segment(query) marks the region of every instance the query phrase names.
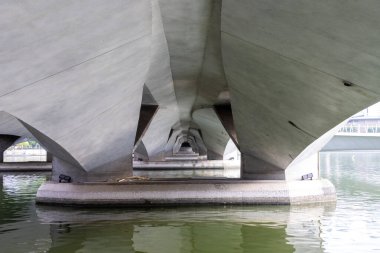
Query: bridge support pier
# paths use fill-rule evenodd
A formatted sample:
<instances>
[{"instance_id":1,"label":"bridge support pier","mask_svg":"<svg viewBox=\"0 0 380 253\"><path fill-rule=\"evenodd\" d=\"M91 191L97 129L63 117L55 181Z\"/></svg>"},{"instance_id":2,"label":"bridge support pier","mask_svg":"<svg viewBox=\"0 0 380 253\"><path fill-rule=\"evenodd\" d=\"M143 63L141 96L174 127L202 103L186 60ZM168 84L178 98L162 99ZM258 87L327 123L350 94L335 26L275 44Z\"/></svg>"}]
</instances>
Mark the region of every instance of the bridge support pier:
<instances>
[{"instance_id":1,"label":"bridge support pier","mask_svg":"<svg viewBox=\"0 0 380 253\"><path fill-rule=\"evenodd\" d=\"M241 153L241 179L254 180L285 180L285 170L279 168L262 160L256 158L252 156Z\"/></svg>"},{"instance_id":2,"label":"bridge support pier","mask_svg":"<svg viewBox=\"0 0 380 253\"><path fill-rule=\"evenodd\" d=\"M77 205L100 206L141 206L194 205L257 205L278 204L285 205L336 201L335 187L327 180L285 180L285 171L251 157L242 155L242 179L184 179L168 180L162 179L136 180L119 182L115 180L101 181L102 178L107 179L118 176L129 176L133 172L125 169L123 174L110 172L106 175L85 171L54 157L53 162L53 182L47 182L40 187L37 193L36 202L42 204ZM59 174L65 174L73 177L72 183L58 183Z\"/></svg>"},{"instance_id":3,"label":"bridge support pier","mask_svg":"<svg viewBox=\"0 0 380 253\"><path fill-rule=\"evenodd\" d=\"M55 157L53 161L53 174L51 182L47 182L38 189L36 203L47 204L72 205L107 206L146 206L187 205L235 205L250 204L254 205L279 204L286 205L295 204L336 201L335 187L327 180L302 180L296 175L292 178L286 174L284 170L251 156L242 154L241 179L172 179L168 180L162 179L136 180L131 179L120 182L114 179L132 176L132 157L121 160L113 171L108 171L100 167L95 170L88 171ZM72 177L72 183L58 183L60 173Z\"/></svg>"},{"instance_id":4,"label":"bridge support pier","mask_svg":"<svg viewBox=\"0 0 380 253\"><path fill-rule=\"evenodd\" d=\"M52 162L53 161L53 157L52 153L51 153L47 151L46 158L46 162Z\"/></svg>"},{"instance_id":5,"label":"bridge support pier","mask_svg":"<svg viewBox=\"0 0 380 253\"><path fill-rule=\"evenodd\" d=\"M65 175L70 177L72 182L84 182L86 179L86 174L84 170L77 167L79 166L75 165L74 165L63 160L57 157L53 157L52 162L52 175L51 180L55 182L59 182L59 176L61 175Z\"/></svg>"}]
</instances>

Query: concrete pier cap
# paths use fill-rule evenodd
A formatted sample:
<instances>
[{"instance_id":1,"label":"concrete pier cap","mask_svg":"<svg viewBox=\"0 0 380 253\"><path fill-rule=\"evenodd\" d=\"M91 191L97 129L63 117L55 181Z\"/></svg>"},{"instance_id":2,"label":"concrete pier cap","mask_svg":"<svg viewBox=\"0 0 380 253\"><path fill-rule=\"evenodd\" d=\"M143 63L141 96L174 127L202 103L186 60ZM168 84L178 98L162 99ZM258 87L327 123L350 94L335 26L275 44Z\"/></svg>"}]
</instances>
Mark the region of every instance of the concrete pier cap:
<instances>
[{"instance_id":1,"label":"concrete pier cap","mask_svg":"<svg viewBox=\"0 0 380 253\"><path fill-rule=\"evenodd\" d=\"M94 206L169 206L192 205L279 205L300 204L336 201L335 187L327 180L297 181L288 181L278 180L274 181L224 180L184 180L168 181L161 180L157 181L138 182L119 184L90 183L82 184L61 184L53 182L48 182L42 185L37 192L36 201L39 204L73 205Z\"/></svg>"}]
</instances>

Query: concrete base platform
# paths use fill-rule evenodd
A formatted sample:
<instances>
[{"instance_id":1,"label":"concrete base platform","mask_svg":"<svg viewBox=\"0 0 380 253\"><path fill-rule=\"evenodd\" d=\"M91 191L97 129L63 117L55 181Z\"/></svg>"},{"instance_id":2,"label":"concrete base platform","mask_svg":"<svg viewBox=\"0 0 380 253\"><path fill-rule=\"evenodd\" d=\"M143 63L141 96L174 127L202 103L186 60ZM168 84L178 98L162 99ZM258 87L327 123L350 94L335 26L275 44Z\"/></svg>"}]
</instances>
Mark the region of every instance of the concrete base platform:
<instances>
[{"instance_id":1,"label":"concrete base platform","mask_svg":"<svg viewBox=\"0 0 380 253\"><path fill-rule=\"evenodd\" d=\"M42 162L13 162L11 163L0 163L0 172L23 172L42 171L51 171L52 169L52 163Z\"/></svg>"},{"instance_id":2,"label":"concrete base platform","mask_svg":"<svg viewBox=\"0 0 380 253\"><path fill-rule=\"evenodd\" d=\"M180 180L163 180L141 181L122 183L92 183L74 184L47 182L40 187L37 193L36 200L37 203L67 205L114 206L157 206L170 205L174 206L181 205L214 205L221 204L232 205L285 204L283 205L336 201L336 195L334 186L327 180L299 181L258 181L236 180Z\"/></svg>"}]
</instances>

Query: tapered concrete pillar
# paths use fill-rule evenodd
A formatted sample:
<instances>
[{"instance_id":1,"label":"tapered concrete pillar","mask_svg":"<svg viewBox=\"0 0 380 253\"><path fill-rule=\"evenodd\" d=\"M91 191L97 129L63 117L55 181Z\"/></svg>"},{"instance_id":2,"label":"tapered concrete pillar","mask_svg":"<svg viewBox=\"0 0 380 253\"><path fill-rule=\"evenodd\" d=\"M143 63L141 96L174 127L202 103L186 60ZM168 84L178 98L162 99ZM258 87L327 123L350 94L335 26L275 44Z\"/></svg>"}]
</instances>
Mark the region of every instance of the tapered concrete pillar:
<instances>
[{"instance_id":1,"label":"tapered concrete pillar","mask_svg":"<svg viewBox=\"0 0 380 253\"><path fill-rule=\"evenodd\" d=\"M4 158L3 155L4 151L10 147L19 137L20 136L8 135L0 135L0 154L1 152L0 158L0 162L4 162Z\"/></svg>"},{"instance_id":2,"label":"tapered concrete pillar","mask_svg":"<svg viewBox=\"0 0 380 253\"><path fill-rule=\"evenodd\" d=\"M134 144L136 145L141 140L148 128L153 118L157 111L158 107L158 105L142 104L140 110L140 114L137 128L135 140Z\"/></svg>"},{"instance_id":3,"label":"tapered concrete pillar","mask_svg":"<svg viewBox=\"0 0 380 253\"><path fill-rule=\"evenodd\" d=\"M67 176L71 177L71 182L82 182L86 181L87 177L87 172L85 171L77 165L72 164L57 157L53 157L52 162L52 168L53 166L52 175L52 180L57 182L59 181L59 177L61 174Z\"/></svg>"},{"instance_id":4,"label":"tapered concrete pillar","mask_svg":"<svg viewBox=\"0 0 380 253\"><path fill-rule=\"evenodd\" d=\"M132 164L132 156L121 159L121 161L117 161L114 163L120 163L112 171L110 168L106 169L100 168L95 170L89 171L84 170L81 166L68 162L57 157L53 157L52 166L53 167L52 174L52 180L58 183L60 174L70 176L72 182L111 182L122 178L131 176L133 175Z\"/></svg>"},{"instance_id":5,"label":"tapered concrete pillar","mask_svg":"<svg viewBox=\"0 0 380 253\"><path fill-rule=\"evenodd\" d=\"M239 147L237 135L234 123L232 110L231 105L232 104L222 104L220 105L214 105L214 108L215 112L226 131L239 150Z\"/></svg>"},{"instance_id":6,"label":"tapered concrete pillar","mask_svg":"<svg viewBox=\"0 0 380 253\"><path fill-rule=\"evenodd\" d=\"M274 165L264 161L252 156L241 153L241 179L258 180L285 180L285 170L282 169Z\"/></svg>"},{"instance_id":7,"label":"tapered concrete pillar","mask_svg":"<svg viewBox=\"0 0 380 253\"><path fill-rule=\"evenodd\" d=\"M53 161L53 157L52 153L51 153L47 151L46 158L46 162L52 162Z\"/></svg>"},{"instance_id":8,"label":"tapered concrete pillar","mask_svg":"<svg viewBox=\"0 0 380 253\"><path fill-rule=\"evenodd\" d=\"M148 161L149 159L149 157L145 146L143 142L141 140L136 147L135 146L133 160L136 161Z\"/></svg>"}]
</instances>

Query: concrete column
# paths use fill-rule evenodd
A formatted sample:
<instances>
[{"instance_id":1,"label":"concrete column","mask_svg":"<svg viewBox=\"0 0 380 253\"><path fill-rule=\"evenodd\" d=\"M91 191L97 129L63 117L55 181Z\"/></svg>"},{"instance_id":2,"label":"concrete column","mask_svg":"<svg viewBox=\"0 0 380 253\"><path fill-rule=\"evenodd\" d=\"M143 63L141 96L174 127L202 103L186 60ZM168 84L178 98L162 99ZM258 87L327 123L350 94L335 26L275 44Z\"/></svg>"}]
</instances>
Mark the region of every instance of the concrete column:
<instances>
[{"instance_id":1,"label":"concrete column","mask_svg":"<svg viewBox=\"0 0 380 253\"><path fill-rule=\"evenodd\" d=\"M210 160L223 160L223 156L217 153L212 151L213 150L208 150L207 153L207 159Z\"/></svg>"},{"instance_id":2,"label":"concrete column","mask_svg":"<svg viewBox=\"0 0 380 253\"><path fill-rule=\"evenodd\" d=\"M53 161L53 157L52 153L51 153L47 151L46 160L46 162L52 162Z\"/></svg>"},{"instance_id":3,"label":"concrete column","mask_svg":"<svg viewBox=\"0 0 380 253\"><path fill-rule=\"evenodd\" d=\"M86 172L82 169L77 166L72 164L57 157L53 157L52 162L52 169L53 167L52 174L52 180L58 182L59 180L59 175L64 174L62 175L70 176L72 182L82 182L86 181Z\"/></svg>"},{"instance_id":4,"label":"concrete column","mask_svg":"<svg viewBox=\"0 0 380 253\"><path fill-rule=\"evenodd\" d=\"M8 135L0 135L0 151L1 153L0 158L0 162L3 162L3 152L11 146L19 137L20 136Z\"/></svg>"},{"instance_id":5,"label":"concrete column","mask_svg":"<svg viewBox=\"0 0 380 253\"><path fill-rule=\"evenodd\" d=\"M285 180L285 170L279 168L274 165L264 161L252 156L241 153L241 179L258 180Z\"/></svg>"},{"instance_id":6,"label":"concrete column","mask_svg":"<svg viewBox=\"0 0 380 253\"><path fill-rule=\"evenodd\" d=\"M71 177L71 182L112 182L118 179L131 176L133 175L132 164L132 156L124 158L118 161L116 161L112 170L108 167L99 167L95 169L89 170L84 170L81 166L77 164L73 164L54 156L52 164L53 169L52 172L52 181L59 182L59 175L63 174Z\"/></svg>"},{"instance_id":7,"label":"concrete column","mask_svg":"<svg viewBox=\"0 0 380 253\"><path fill-rule=\"evenodd\" d=\"M112 162L112 168L107 163L105 166L101 166L90 170L86 170L86 182L114 182L120 179L133 176L133 167L132 154L126 156Z\"/></svg>"},{"instance_id":8,"label":"concrete column","mask_svg":"<svg viewBox=\"0 0 380 253\"><path fill-rule=\"evenodd\" d=\"M232 107L231 109L231 104L222 104L220 105L214 105L214 108L215 112L226 131L239 150L239 145L237 135L233 118Z\"/></svg>"},{"instance_id":9,"label":"concrete column","mask_svg":"<svg viewBox=\"0 0 380 253\"><path fill-rule=\"evenodd\" d=\"M149 157L145 146L143 142L141 140L135 148L134 151L134 161L148 161L149 159Z\"/></svg>"},{"instance_id":10,"label":"concrete column","mask_svg":"<svg viewBox=\"0 0 380 253\"><path fill-rule=\"evenodd\" d=\"M142 104L140 110L140 114L137 128L136 132L135 141L135 145L141 140L149 126L153 118L157 111L159 105Z\"/></svg>"}]
</instances>

